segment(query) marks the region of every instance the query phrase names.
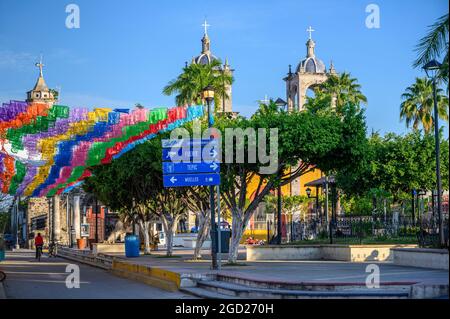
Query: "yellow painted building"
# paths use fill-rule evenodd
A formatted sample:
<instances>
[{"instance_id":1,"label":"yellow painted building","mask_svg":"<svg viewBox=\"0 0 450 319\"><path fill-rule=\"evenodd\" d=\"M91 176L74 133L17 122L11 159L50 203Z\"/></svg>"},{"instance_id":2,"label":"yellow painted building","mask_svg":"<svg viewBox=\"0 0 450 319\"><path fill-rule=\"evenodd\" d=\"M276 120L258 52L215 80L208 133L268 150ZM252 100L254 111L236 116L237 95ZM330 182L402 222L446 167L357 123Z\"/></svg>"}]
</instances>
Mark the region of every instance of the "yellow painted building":
<instances>
[{"instance_id":1,"label":"yellow painted building","mask_svg":"<svg viewBox=\"0 0 450 319\"><path fill-rule=\"evenodd\" d=\"M249 237L256 239L268 240L267 221L264 210L261 204L250 220L248 224L242 240L242 244ZM283 196L307 196L305 184L314 180L318 179L324 175L319 169L312 169L311 171L294 180L290 183L283 186L281 190ZM248 199L252 199L255 195L256 189L259 182L259 177L256 177L249 182L247 194ZM270 239L274 234L274 223L270 230L269 237ZM311 196L316 196L316 188L312 187L311 190Z\"/></svg>"}]
</instances>

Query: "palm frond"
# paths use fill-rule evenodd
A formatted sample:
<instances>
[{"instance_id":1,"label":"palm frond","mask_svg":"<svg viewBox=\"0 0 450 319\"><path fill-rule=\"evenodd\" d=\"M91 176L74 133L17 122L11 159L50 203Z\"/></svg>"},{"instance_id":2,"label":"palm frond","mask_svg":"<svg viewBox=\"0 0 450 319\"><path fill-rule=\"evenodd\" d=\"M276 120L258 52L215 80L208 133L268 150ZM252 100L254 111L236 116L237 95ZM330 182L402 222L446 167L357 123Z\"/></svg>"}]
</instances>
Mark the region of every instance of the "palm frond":
<instances>
[{"instance_id":1,"label":"palm frond","mask_svg":"<svg viewBox=\"0 0 450 319\"><path fill-rule=\"evenodd\" d=\"M427 35L420 40L415 50L418 54L417 58L412 65L415 67L421 67L433 59L438 58L447 47L448 50L449 14L447 14L440 17L433 25L429 26L429 31Z\"/></svg>"}]
</instances>

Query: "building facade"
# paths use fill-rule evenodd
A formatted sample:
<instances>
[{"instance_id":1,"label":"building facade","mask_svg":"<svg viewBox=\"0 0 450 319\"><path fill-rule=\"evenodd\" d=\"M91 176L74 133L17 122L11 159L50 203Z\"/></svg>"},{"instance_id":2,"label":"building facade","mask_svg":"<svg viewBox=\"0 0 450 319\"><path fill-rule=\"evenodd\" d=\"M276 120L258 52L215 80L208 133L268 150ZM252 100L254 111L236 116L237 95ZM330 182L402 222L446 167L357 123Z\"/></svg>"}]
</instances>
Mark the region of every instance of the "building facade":
<instances>
[{"instance_id":1,"label":"building facade","mask_svg":"<svg viewBox=\"0 0 450 319\"><path fill-rule=\"evenodd\" d=\"M204 65L209 64L213 61L218 61L218 58L212 54L211 49L211 42L209 37L207 33L207 27L209 26L206 21L203 25L205 28L204 35L201 41L202 43L202 49L200 54L192 59L191 63ZM234 113L233 111L232 96L232 84L225 84L225 89L226 95L220 98L220 104L215 106L216 113L221 114L226 114L230 115ZM227 57L224 64L218 69L219 71L232 76L234 71L228 62Z\"/></svg>"},{"instance_id":2,"label":"building facade","mask_svg":"<svg viewBox=\"0 0 450 319\"><path fill-rule=\"evenodd\" d=\"M295 110L300 111L304 110L304 106L307 99L307 90L313 90L318 86L326 82L330 75L336 75L337 73L332 62L331 62L329 70L327 70L323 61L318 58L315 53L315 48L316 44L312 39L311 34L310 37L306 43L306 57L299 62L294 73L289 65L288 75L283 79L286 83L286 94L288 110L291 111ZM314 31L310 27L310 32Z\"/></svg>"}]
</instances>

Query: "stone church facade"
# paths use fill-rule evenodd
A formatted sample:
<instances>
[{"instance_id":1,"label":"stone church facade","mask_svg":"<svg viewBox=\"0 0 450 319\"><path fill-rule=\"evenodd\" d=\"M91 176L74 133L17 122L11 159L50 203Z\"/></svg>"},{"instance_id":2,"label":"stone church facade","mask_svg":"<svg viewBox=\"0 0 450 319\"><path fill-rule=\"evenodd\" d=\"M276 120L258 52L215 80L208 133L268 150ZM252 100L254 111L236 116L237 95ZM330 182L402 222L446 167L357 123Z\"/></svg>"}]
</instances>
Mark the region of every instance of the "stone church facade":
<instances>
[{"instance_id":1,"label":"stone church facade","mask_svg":"<svg viewBox=\"0 0 450 319\"><path fill-rule=\"evenodd\" d=\"M211 42L209 37L207 33L207 26L209 26L205 21L204 25L205 29L204 35L201 41L202 43L202 49L200 54L192 59L191 63L198 64L210 64L212 61L219 60L217 57L212 54L211 49ZM216 105L216 112L219 114L226 114L230 115L234 114L233 110L232 97L232 84L226 84L225 86L226 98L221 97L220 101L220 105ZM227 59L225 59L225 63L219 68L219 71L232 76L234 71L229 64Z\"/></svg>"},{"instance_id":2,"label":"stone church facade","mask_svg":"<svg viewBox=\"0 0 450 319\"><path fill-rule=\"evenodd\" d=\"M330 75L337 75L336 71L332 62L331 62L329 70L326 69L325 65L315 54L315 49L316 43L310 37L306 43L307 53L305 58L300 61L294 73L289 65L289 71L286 77L283 79L286 83L286 93L288 110L290 111L295 110L300 111L304 110L304 106L307 99L307 90L312 89L326 82Z\"/></svg>"}]
</instances>

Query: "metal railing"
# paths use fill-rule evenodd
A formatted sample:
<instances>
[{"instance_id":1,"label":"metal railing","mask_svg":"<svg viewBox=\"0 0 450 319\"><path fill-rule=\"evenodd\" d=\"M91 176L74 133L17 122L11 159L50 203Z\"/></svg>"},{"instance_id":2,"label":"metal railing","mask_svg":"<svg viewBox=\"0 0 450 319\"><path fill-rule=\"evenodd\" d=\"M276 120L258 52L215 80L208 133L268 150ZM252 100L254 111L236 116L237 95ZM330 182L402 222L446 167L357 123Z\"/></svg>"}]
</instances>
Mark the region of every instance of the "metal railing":
<instances>
[{"instance_id":1,"label":"metal railing","mask_svg":"<svg viewBox=\"0 0 450 319\"><path fill-rule=\"evenodd\" d=\"M423 215L419 218L414 219L410 216L392 215L379 215L371 216L340 216L328 223L318 219L312 219L286 224L286 229L291 230L292 234L286 238L287 241L316 240L328 240L334 243L349 243L378 242L382 243L384 241L417 244L422 247L439 247L439 223L436 216L428 215ZM444 222L444 236L448 248L449 232L448 214L444 214L443 218Z\"/></svg>"}]
</instances>

